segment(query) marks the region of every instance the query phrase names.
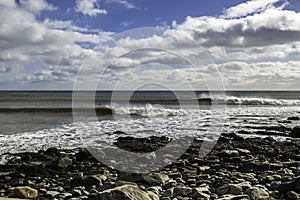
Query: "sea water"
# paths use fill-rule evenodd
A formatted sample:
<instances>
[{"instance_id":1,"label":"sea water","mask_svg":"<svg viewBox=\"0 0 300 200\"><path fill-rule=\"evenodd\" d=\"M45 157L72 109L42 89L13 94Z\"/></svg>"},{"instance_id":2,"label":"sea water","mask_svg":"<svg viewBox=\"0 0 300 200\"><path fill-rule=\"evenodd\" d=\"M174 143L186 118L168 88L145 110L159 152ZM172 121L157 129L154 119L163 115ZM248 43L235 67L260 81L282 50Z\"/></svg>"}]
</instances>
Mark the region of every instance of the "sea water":
<instances>
[{"instance_id":1,"label":"sea water","mask_svg":"<svg viewBox=\"0 0 300 200\"><path fill-rule=\"evenodd\" d=\"M283 126L290 128L299 124L298 120L286 122L287 117L300 116L300 92L290 91L245 91L211 92L199 91L195 92L179 91L175 92L167 91L137 91L127 100L128 91L118 92L117 96L112 91L99 91L95 93L94 106L110 106L113 110L113 115L98 115L96 120L77 120L73 118L72 107L72 91L2 91L0 95L0 153L8 152L32 151L51 147L72 148L89 146L98 143L108 145L113 143L117 138L122 136L145 137L154 135L159 136L166 136L172 138L179 138L187 136L198 137L218 136L225 132L237 132L241 130L250 131L265 130L269 128ZM81 99L83 103L78 106L84 107L86 92L82 92ZM207 100L212 101L207 104ZM194 102L199 102L196 106Z\"/></svg>"}]
</instances>

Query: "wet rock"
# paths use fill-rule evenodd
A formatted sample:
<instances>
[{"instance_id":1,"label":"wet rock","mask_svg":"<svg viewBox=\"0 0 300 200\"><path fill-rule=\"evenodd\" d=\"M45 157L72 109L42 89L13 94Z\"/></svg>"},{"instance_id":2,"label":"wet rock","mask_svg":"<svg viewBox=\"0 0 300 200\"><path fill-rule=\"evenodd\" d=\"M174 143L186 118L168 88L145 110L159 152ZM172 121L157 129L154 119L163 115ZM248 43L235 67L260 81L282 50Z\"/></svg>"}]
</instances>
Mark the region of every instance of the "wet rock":
<instances>
[{"instance_id":1,"label":"wet rock","mask_svg":"<svg viewBox=\"0 0 300 200\"><path fill-rule=\"evenodd\" d=\"M24 186L19 186L21 187L16 187L13 192L13 196L11 197L19 198L32 199L36 199L38 196L38 192L37 190L30 187Z\"/></svg>"},{"instance_id":2,"label":"wet rock","mask_svg":"<svg viewBox=\"0 0 300 200\"><path fill-rule=\"evenodd\" d=\"M106 190L98 194L97 199L114 200L159 200L159 199L156 195L152 193L148 193L135 186L127 185L123 185L125 186L122 186Z\"/></svg>"},{"instance_id":3,"label":"wet rock","mask_svg":"<svg viewBox=\"0 0 300 200\"><path fill-rule=\"evenodd\" d=\"M287 120L300 120L300 118L296 116L291 116L293 117L288 117Z\"/></svg>"},{"instance_id":4,"label":"wet rock","mask_svg":"<svg viewBox=\"0 0 300 200\"><path fill-rule=\"evenodd\" d=\"M289 135L290 137L295 138L300 138L300 126L297 126L293 128Z\"/></svg>"}]
</instances>

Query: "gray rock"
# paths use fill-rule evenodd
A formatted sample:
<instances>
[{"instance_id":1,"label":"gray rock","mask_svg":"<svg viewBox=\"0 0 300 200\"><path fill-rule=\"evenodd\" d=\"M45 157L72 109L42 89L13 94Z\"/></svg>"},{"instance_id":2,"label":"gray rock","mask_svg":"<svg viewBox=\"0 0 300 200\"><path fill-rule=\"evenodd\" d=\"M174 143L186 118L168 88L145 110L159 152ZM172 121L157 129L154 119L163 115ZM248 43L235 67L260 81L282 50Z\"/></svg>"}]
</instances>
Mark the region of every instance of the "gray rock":
<instances>
[{"instance_id":1,"label":"gray rock","mask_svg":"<svg viewBox=\"0 0 300 200\"><path fill-rule=\"evenodd\" d=\"M219 196L220 195L229 194L238 195L242 194L243 190L241 186L238 184L229 184L224 186L223 186L218 189Z\"/></svg>"},{"instance_id":2,"label":"gray rock","mask_svg":"<svg viewBox=\"0 0 300 200\"><path fill-rule=\"evenodd\" d=\"M50 190L46 192L46 195L50 197L53 197L59 194L61 192L56 191L52 191Z\"/></svg>"},{"instance_id":3,"label":"gray rock","mask_svg":"<svg viewBox=\"0 0 300 200\"><path fill-rule=\"evenodd\" d=\"M220 199L219 197L218 200L248 200L250 199L248 195L239 195L225 194L227 195L223 195Z\"/></svg>"},{"instance_id":4,"label":"gray rock","mask_svg":"<svg viewBox=\"0 0 300 200\"><path fill-rule=\"evenodd\" d=\"M192 194L192 188L184 186L179 186L174 188L174 192L173 196L175 197L178 196L187 197Z\"/></svg>"},{"instance_id":5,"label":"gray rock","mask_svg":"<svg viewBox=\"0 0 300 200\"><path fill-rule=\"evenodd\" d=\"M258 185L253 187L252 187L246 190L245 193L246 194L250 197L251 200L258 200L260 199L269 197L269 194L267 189L263 186Z\"/></svg>"},{"instance_id":6,"label":"gray rock","mask_svg":"<svg viewBox=\"0 0 300 200\"><path fill-rule=\"evenodd\" d=\"M142 175L142 179L148 184L154 186L161 186L165 185L165 184L169 179L168 175L160 173L148 173L150 174L146 174Z\"/></svg>"},{"instance_id":7,"label":"gray rock","mask_svg":"<svg viewBox=\"0 0 300 200\"><path fill-rule=\"evenodd\" d=\"M64 157L58 160L58 167L65 168L66 168L72 165L73 162L72 159L71 159L68 157Z\"/></svg>"},{"instance_id":8,"label":"gray rock","mask_svg":"<svg viewBox=\"0 0 300 200\"><path fill-rule=\"evenodd\" d=\"M135 186L129 185L124 185L122 186L106 190L98 194L97 199L114 200L159 200L159 198L153 193L148 192L148 193L143 191L139 188Z\"/></svg>"}]
</instances>

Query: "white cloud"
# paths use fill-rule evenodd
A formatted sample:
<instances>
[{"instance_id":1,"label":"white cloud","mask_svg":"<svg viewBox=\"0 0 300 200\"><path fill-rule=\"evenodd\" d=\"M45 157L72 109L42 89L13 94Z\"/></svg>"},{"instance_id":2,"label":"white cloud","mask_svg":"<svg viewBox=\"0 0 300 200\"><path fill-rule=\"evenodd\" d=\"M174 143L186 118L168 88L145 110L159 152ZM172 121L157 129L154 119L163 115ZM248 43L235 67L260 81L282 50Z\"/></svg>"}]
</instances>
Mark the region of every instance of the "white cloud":
<instances>
[{"instance_id":1,"label":"white cloud","mask_svg":"<svg viewBox=\"0 0 300 200\"><path fill-rule=\"evenodd\" d=\"M124 0L107 0L108 3L116 3L120 4L126 8L129 9L138 9L138 7L137 7L132 3L128 2L130 1Z\"/></svg>"},{"instance_id":2,"label":"white cloud","mask_svg":"<svg viewBox=\"0 0 300 200\"><path fill-rule=\"evenodd\" d=\"M34 10L8 3L4 5L0 2L0 43L0 74L2 83L6 81L28 83L47 83L51 86L58 82L71 87L78 68L82 67L86 76L81 81L96 80L107 65L112 64L103 80L105 87L110 85L112 80L117 81L120 76L127 80L122 87L136 87L138 84L153 80L182 88L190 82L195 86L203 86L203 81L199 75L189 68L178 57L185 58L194 63L202 74L209 78L215 76L217 67L224 77L224 82L227 88L241 89L250 88L262 89L274 87L292 89L299 88L300 82L300 13L271 6L272 2L263 0L258 9L250 2L241 5L251 5L245 11L249 16L240 16L236 18L224 18L224 16L215 16L189 17L181 24L174 23L172 28L167 28L159 34L148 29L139 30L123 34L123 37L115 42L111 41L111 33L77 26L72 20L67 21L47 19L41 22L37 20L36 12L41 9ZM88 1L87 11L83 14L93 16L100 14L97 10L97 0ZM226 13L232 15L242 7L236 6ZM110 41L98 46L98 50L92 48L96 45L106 40ZM129 51L140 48L134 53ZM162 49L156 51L150 48Z\"/></svg>"},{"instance_id":3,"label":"white cloud","mask_svg":"<svg viewBox=\"0 0 300 200\"><path fill-rule=\"evenodd\" d=\"M231 18L242 17L246 16L250 14L256 13L264 10L269 7L275 3L281 1L279 0L249 0L249 1L239 4L236 6L226 9L224 15L221 17L227 18Z\"/></svg>"},{"instance_id":4,"label":"white cloud","mask_svg":"<svg viewBox=\"0 0 300 200\"><path fill-rule=\"evenodd\" d=\"M91 17L95 16L99 14L107 14L107 11L104 9L100 9L98 5L98 3L101 1L97 0L76 0L76 6L75 11L84 14L82 15L87 15Z\"/></svg>"},{"instance_id":5,"label":"white cloud","mask_svg":"<svg viewBox=\"0 0 300 200\"><path fill-rule=\"evenodd\" d=\"M58 8L56 8L52 5L48 3L44 0L20 0L20 3L23 8L31 12L35 13L39 13L44 10L54 10Z\"/></svg>"},{"instance_id":6,"label":"white cloud","mask_svg":"<svg viewBox=\"0 0 300 200\"><path fill-rule=\"evenodd\" d=\"M15 1L16 0L0 0L0 6L13 7L15 7L16 6Z\"/></svg>"}]
</instances>

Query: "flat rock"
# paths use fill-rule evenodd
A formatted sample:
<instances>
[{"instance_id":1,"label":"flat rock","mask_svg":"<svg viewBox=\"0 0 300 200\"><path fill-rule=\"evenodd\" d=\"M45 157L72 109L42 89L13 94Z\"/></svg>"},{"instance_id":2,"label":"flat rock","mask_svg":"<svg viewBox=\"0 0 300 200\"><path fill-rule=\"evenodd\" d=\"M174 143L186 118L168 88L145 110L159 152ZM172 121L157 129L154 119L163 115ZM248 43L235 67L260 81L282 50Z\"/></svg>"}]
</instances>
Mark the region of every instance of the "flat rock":
<instances>
[{"instance_id":1,"label":"flat rock","mask_svg":"<svg viewBox=\"0 0 300 200\"><path fill-rule=\"evenodd\" d=\"M105 191L101 192L97 195L96 199L111 200L159 200L159 198L153 193L146 192L135 186L129 185L124 185L122 186L106 190Z\"/></svg>"}]
</instances>

